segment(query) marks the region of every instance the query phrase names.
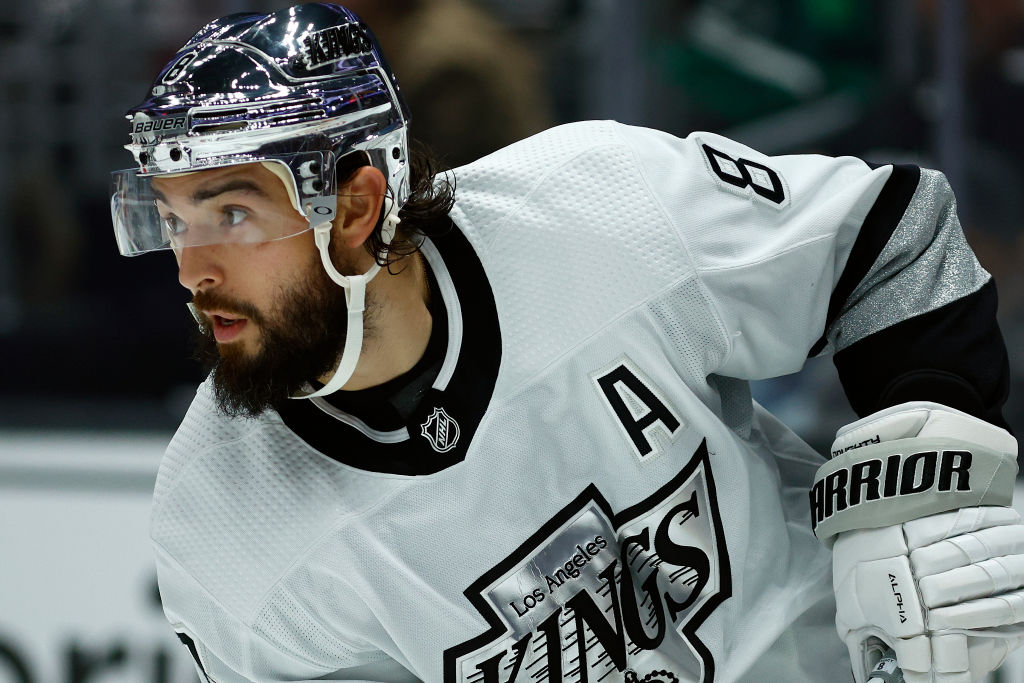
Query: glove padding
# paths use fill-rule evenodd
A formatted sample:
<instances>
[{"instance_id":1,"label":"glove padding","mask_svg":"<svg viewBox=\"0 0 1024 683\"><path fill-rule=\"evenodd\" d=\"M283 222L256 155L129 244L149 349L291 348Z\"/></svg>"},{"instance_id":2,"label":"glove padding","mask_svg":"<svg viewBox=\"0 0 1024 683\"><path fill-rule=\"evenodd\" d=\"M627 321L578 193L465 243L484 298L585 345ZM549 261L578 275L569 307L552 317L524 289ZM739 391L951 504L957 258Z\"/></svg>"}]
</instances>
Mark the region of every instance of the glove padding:
<instances>
[{"instance_id":1,"label":"glove padding","mask_svg":"<svg viewBox=\"0 0 1024 683\"><path fill-rule=\"evenodd\" d=\"M1018 514L1010 508L978 507L943 513L884 528L850 531L839 535L833 548L833 575L837 604L836 629L849 648L856 682L863 683L887 644L894 649L906 683L965 683L977 681L1001 665L1008 654L1024 641L1024 530Z\"/></svg>"},{"instance_id":2,"label":"glove padding","mask_svg":"<svg viewBox=\"0 0 1024 683\"><path fill-rule=\"evenodd\" d=\"M837 534L833 548L833 576L837 605L837 630L849 649L857 683L863 683L887 646L891 647L908 683L965 683L979 680L1002 663L1008 654L1024 641L1024 528L1018 514L1009 507L983 506L956 509L878 528L856 529ZM916 402L887 409L839 430L832 453L848 452L866 443L881 444L893 442L894 452L911 452L915 439L943 438L962 441L966 449L980 445L1015 457L1016 441L1004 430L966 414L937 404Z\"/></svg>"}]
</instances>

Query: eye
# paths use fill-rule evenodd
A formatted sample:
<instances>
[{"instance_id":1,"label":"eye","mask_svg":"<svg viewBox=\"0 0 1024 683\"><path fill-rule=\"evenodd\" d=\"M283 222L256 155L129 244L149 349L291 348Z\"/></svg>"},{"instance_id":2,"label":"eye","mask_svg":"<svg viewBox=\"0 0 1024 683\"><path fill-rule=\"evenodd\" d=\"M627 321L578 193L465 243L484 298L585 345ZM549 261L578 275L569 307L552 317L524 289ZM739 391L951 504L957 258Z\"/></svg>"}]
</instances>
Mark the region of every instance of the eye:
<instances>
[{"instance_id":1,"label":"eye","mask_svg":"<svg viewBox=\"0 0 1024 683\"><path fill-rule=\"evenodd\" d=\"M179 217L174 214L170 214L166 216L161 216L161 220L164 231L170 236L176 236L185 232L186 228L186 224Z\"/></svg>"},{"instance_id":2,"label":"eye","mask_svg":"<svg viewBox=\"0 0 1024 683\"><path fill-rule=\"evenodd\" d=\"M224 210L224 214L227 225L231 226L235 226L243 222L248 216L248 212L243 209L235 207L229 207Z\"/></svg>"}]
</instances>

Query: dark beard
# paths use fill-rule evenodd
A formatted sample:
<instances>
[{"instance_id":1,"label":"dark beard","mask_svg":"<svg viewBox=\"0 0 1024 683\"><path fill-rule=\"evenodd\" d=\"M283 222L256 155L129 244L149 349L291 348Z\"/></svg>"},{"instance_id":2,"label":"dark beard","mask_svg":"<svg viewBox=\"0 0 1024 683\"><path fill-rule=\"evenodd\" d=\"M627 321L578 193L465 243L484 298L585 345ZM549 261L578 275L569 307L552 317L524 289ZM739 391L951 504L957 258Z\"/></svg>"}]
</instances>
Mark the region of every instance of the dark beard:
<instances>
[{"instance_id":1,"label":"dark beard","mask_svg":"<svg viewBox=\"0 0 1024 683\"><path fill-rule=\"evenodd\" d=\"M195 356L212 374L215 397L220 409L230 417L255 417L270 409L277 410L307 383L329 372L337 363L347 331L347 308L344 289L329 279L317 258L310 266L309 275L291 290L283 293L274 304L276 311L272 317L262 314L250 304L209 293L199 292L192 301L198 308L217 309L242 315L259 326L262 347L254 355L248 355L236 344L227 344L219 348L208 323L197 327Z\"/></svg>"}]
</instances>

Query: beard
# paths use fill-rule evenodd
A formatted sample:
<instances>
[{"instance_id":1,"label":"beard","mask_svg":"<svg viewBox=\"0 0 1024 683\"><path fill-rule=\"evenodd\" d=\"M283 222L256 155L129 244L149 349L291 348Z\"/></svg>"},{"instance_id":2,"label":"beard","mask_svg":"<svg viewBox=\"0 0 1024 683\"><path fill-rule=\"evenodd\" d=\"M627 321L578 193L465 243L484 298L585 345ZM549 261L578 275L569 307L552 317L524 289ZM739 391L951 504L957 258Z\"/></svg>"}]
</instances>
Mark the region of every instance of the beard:
<instances>
[{"instance_id":1,"label":"beard","mask_svg":"<svg viewBox=\"0 0 1024 683\"><path fill-rule=\"evenodd\" d=\"M347 308L344 289L329 279L315 253L305 275L291 289L282 291L277 296L271 313L264 313L248 302L237 300L212 292L198 292L192 301L198 309L217 309L244 317L259 328L260 342L257 352L248 352L238 343L217 344L209 320L198 326L195 341L195 356L212 375L215 398L220 410L229 416L253 418L270 409L279 410L289 397L302 390L308 382L326 374L337 365L347 332ZM364 319L366 328L370 305L368 299Z\"/></svg>"}]
</instances>

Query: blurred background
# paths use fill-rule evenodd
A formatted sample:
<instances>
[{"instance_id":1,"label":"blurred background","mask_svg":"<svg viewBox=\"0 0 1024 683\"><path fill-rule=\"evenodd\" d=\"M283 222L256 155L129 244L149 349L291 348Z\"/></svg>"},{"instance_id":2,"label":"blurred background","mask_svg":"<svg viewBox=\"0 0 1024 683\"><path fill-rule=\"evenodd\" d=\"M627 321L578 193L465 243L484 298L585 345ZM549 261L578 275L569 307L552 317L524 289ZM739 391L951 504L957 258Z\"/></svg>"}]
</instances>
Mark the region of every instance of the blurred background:
<instances>
[{"instance_id":1,"label":"blurred background","mask_svg":"<svg viewBox=\"0 0 1024 683\"><path fill-rule=\"evenodd\" d=\"M189 658L162 621L146 539L149 497L159 458L202 376L190 357L187 293L177 283L173 256L118 257L108 214L108 172L130 165L124 110L141 100L157 71L204 22L230 12L274 10L284 3L236 0L5 0L0 23L0 604L0 683L193 683ZM1001 322L1016 375L1006 415L1019 435L1024 430L1024 157L1024 0L359 0L350 4L376 31L411 103L413 131L454 167L553 124L588 118L611 118L685 135L694 130L718 131L771 154L802 152L856 155L876 162L911 162L944 169L958 195L961 218L973 247L999 284ZM818 448L825 451L837 427L853 419L829 359L815 359L799 375L757 384L754 395ZM1024 680L1019 665L1001 680Z\"/></svg>"}]
</instances>

